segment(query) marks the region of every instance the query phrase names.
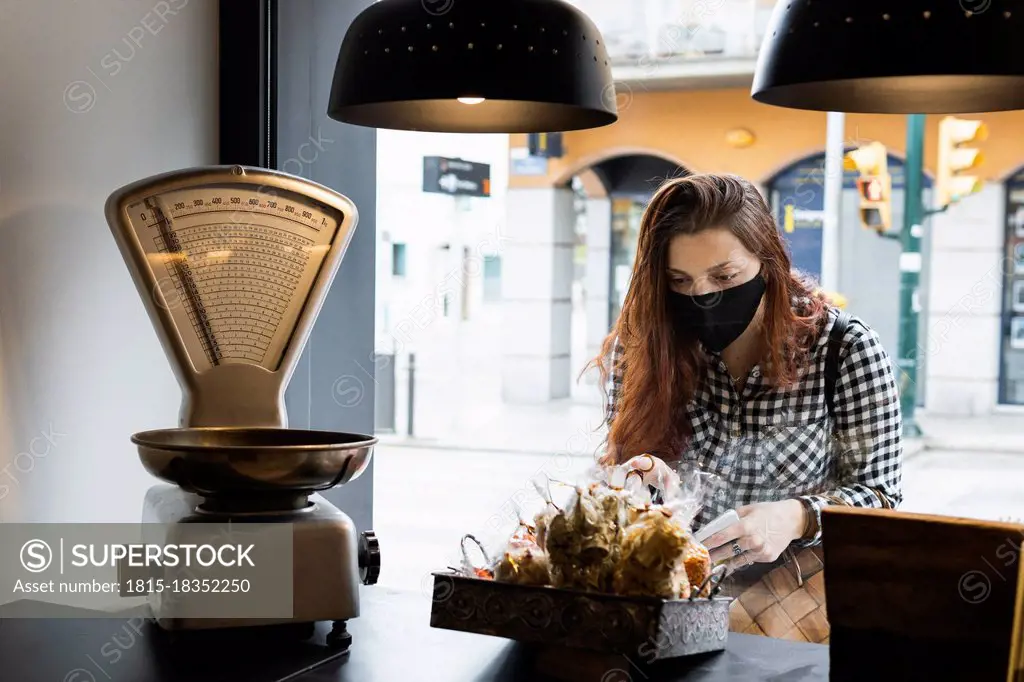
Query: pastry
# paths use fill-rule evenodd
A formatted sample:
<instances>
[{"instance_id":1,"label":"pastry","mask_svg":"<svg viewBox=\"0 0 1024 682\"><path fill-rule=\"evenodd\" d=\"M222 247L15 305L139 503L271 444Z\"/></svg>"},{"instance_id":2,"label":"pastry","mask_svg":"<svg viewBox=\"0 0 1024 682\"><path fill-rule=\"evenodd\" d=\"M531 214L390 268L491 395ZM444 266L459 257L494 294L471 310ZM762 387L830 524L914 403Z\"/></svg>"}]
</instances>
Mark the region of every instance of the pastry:
<instances>
[{"instance_id":1,"label":"pastry","mask_svg":"<svg viewBox=\"0 0 1024 682\"><path fill-rule=\"evenodd\" d=\"M548 558L545 552L538 547L522 546L510 547L505 553L495 568L494 578L498 581L526 585L541 586L548 585L551 581Z\"/></svg>"},{"instance_id":2,"label":"pastry","mask_svg":"<svg viewBox=\"0 0 1024 682\"><path fill-rule=\"evenodd\" d=\"M689 543L686 530L673 519L671 513L657 508L642 513L635 522L627 526L623 534L621 554L614 576L613 589L618 594L633 596L650 596L668 599L690 597L690 584L684 560L684 553Z\"/></svg>"}]
</instances>

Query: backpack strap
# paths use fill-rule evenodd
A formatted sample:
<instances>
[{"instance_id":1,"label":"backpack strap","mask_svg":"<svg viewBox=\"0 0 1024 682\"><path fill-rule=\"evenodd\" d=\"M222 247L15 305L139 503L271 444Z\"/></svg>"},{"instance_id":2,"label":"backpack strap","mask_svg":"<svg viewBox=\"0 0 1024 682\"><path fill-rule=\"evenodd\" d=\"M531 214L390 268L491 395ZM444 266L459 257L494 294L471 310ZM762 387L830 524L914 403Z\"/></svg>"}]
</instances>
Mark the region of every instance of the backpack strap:
<instances>
[{"instance_id":1,"label":"backpack strap","mask_svg":"<svg viewBox=\"0 0 1024 682\"><path fill-rule=\"evenodd\" d=\"M851 314L839 309L838 315L830 331L825 366L825 396L829 414L834 417L834 396L840 368L839 357L843 339L850 324Z\"/></svg>"}]
</instances>

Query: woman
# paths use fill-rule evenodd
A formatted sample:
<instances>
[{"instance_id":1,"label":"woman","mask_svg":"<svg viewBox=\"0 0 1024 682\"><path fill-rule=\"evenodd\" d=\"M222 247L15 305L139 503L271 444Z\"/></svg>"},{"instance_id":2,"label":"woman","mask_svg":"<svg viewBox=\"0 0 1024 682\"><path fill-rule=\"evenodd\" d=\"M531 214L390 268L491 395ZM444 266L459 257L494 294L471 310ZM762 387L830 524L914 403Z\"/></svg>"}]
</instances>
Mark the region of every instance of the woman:
<instances>
[{"instance_id":1,"label":"woman","mask_svg":"<svg viewBox=\"0 0 1024 682\"><path fill-rule=\"evenodd\" d=\"M825 386L826 353L839 311L794 272L771 212L757 189L736 176L696 175L667 181L658 190L643 215L632 281L620 315L597 360L608 386L609 435L605 463L629 462L638 469L652 469L651 480L673 474L665 461L683 461L712 474L695 528L734 508L741 519L705 540L714 561L729 559L732 568L776 560L788 546L811 546L820 542L821 509L828 504L894 508L901 502L901 414L891 364L874 331L853 317L841 337L831 410Z\"/></svg>"}]
</instances>

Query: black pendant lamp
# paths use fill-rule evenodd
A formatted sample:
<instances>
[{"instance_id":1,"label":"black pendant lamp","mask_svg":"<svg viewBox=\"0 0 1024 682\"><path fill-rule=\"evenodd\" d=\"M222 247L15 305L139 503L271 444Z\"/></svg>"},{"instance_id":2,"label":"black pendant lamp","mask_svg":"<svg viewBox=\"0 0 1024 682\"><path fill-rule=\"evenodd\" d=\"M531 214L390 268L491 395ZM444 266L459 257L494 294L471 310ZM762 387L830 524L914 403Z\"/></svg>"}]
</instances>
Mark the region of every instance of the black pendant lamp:
<instances>
[{"instance_id":1,"label":"black pendant lamp","mask_svg":"<svg viewBox=\"0 0 1024 682\"><path fill-rule=\"evenodd\" d=\"M614 87L609 60L601 34L585 14L563 0L382 0L365 9L352 23L342 43L334 75L328 113L335 120L363 126L404 130L481 133L554 132L600 127L617 121Z\"/></svg>"},{"instance_id":2,"label":"black pendant lamp","mask_svg":"<svg viewBox=\"0 0 1024 682\"><path fill-rule=\"evenodd\" d=\"M778 0L761 48L751 94L758 102L790 108L826 111L905 114L914 113L961 113L1024 109L1024 0Z\"/></svg>"}]
</instances>

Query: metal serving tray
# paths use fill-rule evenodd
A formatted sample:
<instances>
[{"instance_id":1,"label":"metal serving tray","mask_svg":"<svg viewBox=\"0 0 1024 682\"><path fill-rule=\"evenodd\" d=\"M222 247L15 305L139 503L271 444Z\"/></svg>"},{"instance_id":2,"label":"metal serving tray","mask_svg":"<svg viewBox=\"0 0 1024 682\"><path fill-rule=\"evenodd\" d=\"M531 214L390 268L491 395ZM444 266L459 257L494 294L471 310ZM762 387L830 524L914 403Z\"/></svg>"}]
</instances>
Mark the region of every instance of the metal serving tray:
<instances>
[{"instance_id":1,"label":"metal serving tray","mask_svg":"<svg viewBox=\"0 0 1024 682\"><path fill-rule=\"evenodd\" d=\"M468 577L450 571L434 573L434 590L430 623L432 627L501 637L522 642L587 649L604 653L635 654L649 662L725 649L729 630L729 598L721 597L672 600L623 596L550 587L532 587Z\"/></svg>"}]
</instances>

